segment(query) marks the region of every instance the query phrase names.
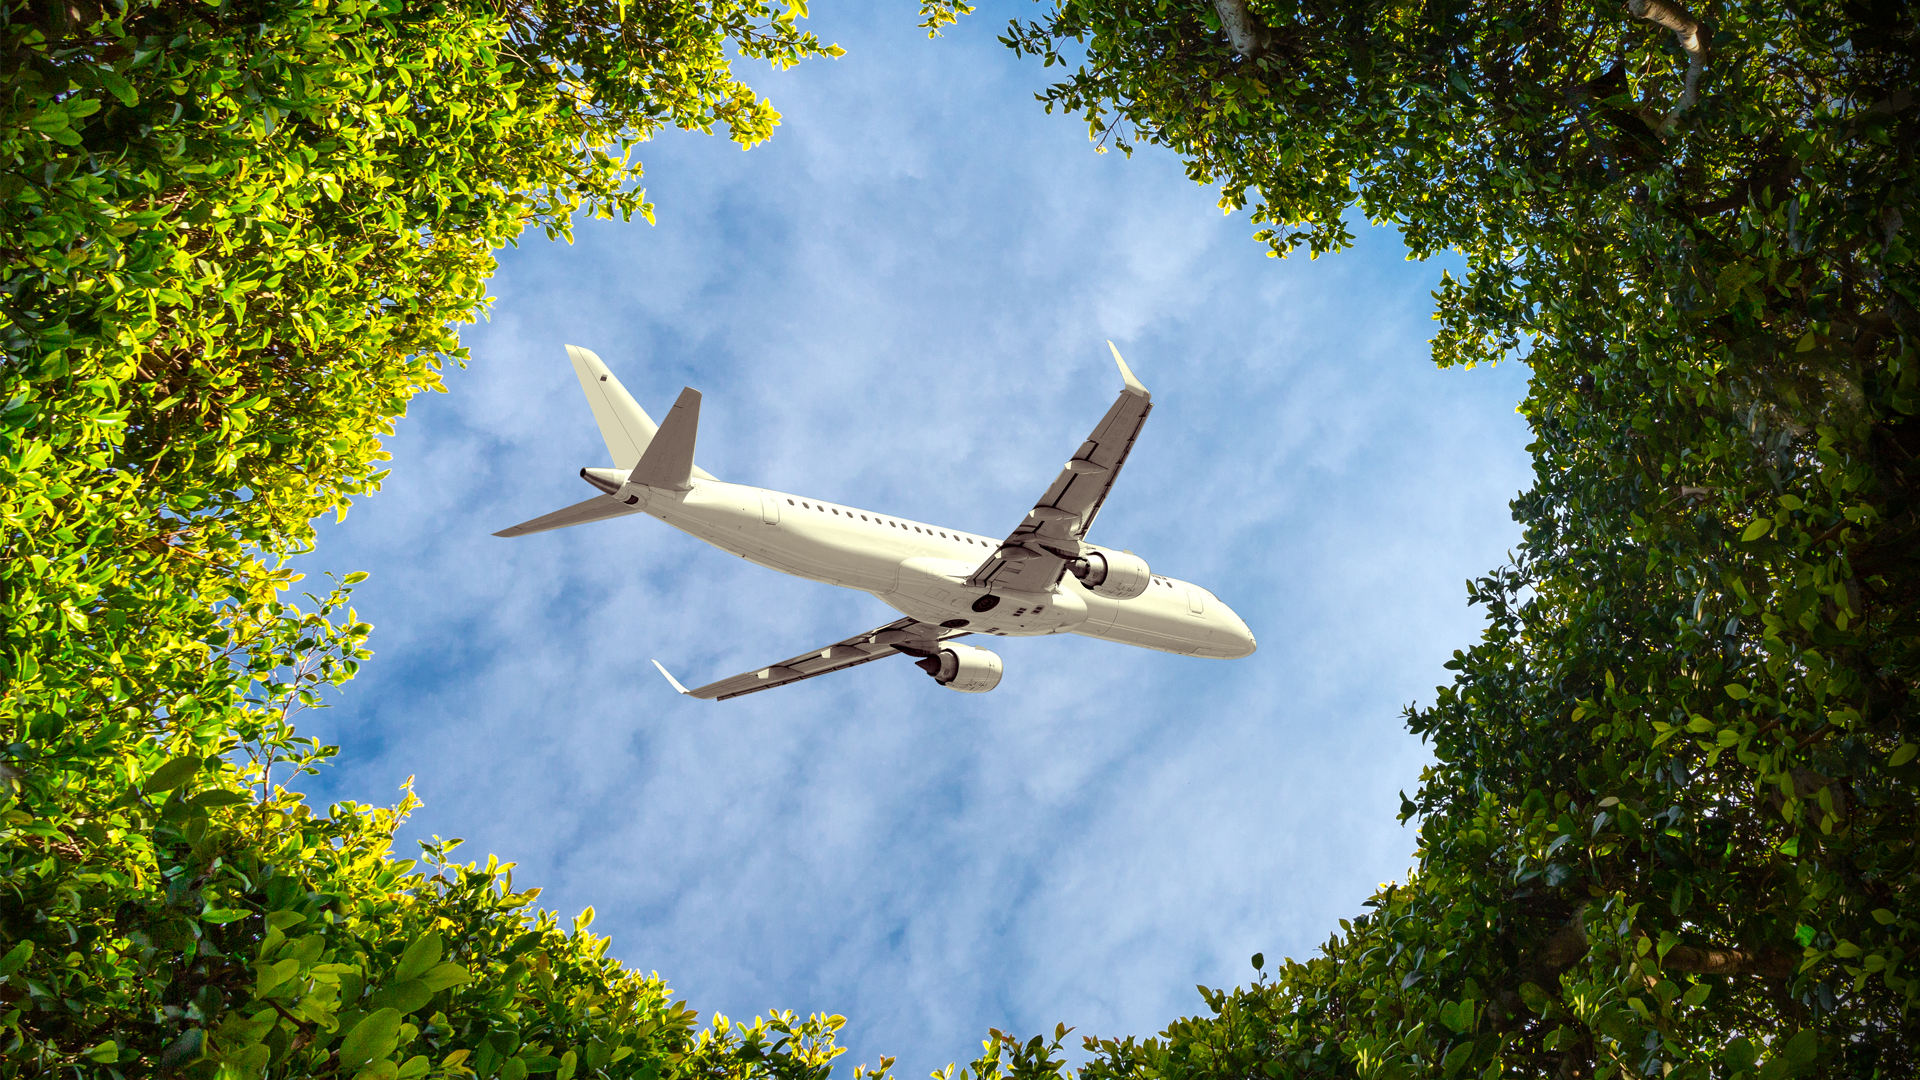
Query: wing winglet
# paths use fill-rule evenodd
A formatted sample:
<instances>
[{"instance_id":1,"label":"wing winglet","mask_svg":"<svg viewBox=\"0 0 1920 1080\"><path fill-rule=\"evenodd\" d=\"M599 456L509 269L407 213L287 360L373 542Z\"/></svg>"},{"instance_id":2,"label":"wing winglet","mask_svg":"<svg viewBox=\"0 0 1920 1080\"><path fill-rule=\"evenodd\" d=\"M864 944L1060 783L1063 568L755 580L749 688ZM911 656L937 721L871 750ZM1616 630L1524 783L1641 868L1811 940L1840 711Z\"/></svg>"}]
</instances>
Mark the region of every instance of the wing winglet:
<instances>
[{"instance_id":1,"label":"wing winglet","mask_svg":"<svg viewBox=\"0 0 1920 1080\"><path fill-rule=\"evenodd\" d=\"M656 659L651 661L660 672L679 694L684 695L691 693L673 676Z\"/></svg>"},{"instance_id":2,"label":"wing winglet","mask_svg":"<svg viewBox=\"0 0 1920 1080\"><path fill-rule=\"evenodd\" d=\"M1115 358L1128 391L1138 397L1150 399L1150 393L1136 378L1114 344L1109 339L1108 344Z\"/></svg>"}]
</instances>

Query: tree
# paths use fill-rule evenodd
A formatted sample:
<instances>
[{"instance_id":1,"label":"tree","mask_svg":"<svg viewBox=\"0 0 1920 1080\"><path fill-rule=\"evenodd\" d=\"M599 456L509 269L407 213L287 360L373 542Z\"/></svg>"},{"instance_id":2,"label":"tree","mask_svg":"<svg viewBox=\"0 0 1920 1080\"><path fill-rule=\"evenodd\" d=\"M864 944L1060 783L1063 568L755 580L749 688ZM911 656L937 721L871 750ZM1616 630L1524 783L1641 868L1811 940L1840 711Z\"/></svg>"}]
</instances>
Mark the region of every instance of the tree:
<instances>
[{"instance_id":1,"label":"tree","mask_svg":"<svg viewBox=\"0 0 1920 1080\"><path fill-rule=\"evenodd\" d=\"M290 720L365 661L367 627L346 603L356 575L295 603L284 558L312 545L311 519L379 486L382 437L415 393L441 389L442 364L465 359L452 328L480 310L494 249L530 226L564 237L573 214L648 215L632 147L666 125L727 132L745 146L768 137L779 115L730 73L732 55L786 64L839 52L796 28L805 8L742 0L687 4L585 0L503 4L402 0L66 0L58 6L11 0L0 6L5 95L0 138L0 731L0 1050L7 1075L350 1076L378 1080L434 1075L825 1078L839 1017L778 1015L699 1031L659 978L624 970L586 930L591 910L568 929L512 886L509 863L453 863L454 840L427 844L423 863L393 858L389 845L412 796L392 810L344 804L318 814L280 784L333 752L297 735Z\"/></svg>"},{"instance_id":2,"label":"tree","mask_svg":"<svg viewBox=\"0 0 1920 1080\"><path fill-rule=\"evenodd\" d=\"M1009 27L1007 45L1072 72L1041 100L1084 117L1095 139L1169 146L1229 209L1249 206L1274 254L1343 248L1351 209L1399 228L1415 257L1460 251L1466 274L1442 277L1432 355L1442 367L1525 359L1536 483L1512 505L1526 537L1513 562L1468 586L1489 617L1481 642L1453 657L1454 683L1407 719L1437 758L1401 815L1419 822L1417 866L1405 883L1382 890L1313 957L1232 993L1204 991L1210 1015L1178 1021L1154 1040L1092 1040L1083 1078L1310 1076L1900 1077L1920 1072L1916 807L1920 699L1920 361L1914 250L1916 14L1897 3L1714 4L1692 12L1666 0L1595 4L1218 0L1212 3L1058 0L1039 20ZM1063 1067L1047 1046L997 1039L975 1073L1036 1076Z\"/></svg>"}]
</instances>

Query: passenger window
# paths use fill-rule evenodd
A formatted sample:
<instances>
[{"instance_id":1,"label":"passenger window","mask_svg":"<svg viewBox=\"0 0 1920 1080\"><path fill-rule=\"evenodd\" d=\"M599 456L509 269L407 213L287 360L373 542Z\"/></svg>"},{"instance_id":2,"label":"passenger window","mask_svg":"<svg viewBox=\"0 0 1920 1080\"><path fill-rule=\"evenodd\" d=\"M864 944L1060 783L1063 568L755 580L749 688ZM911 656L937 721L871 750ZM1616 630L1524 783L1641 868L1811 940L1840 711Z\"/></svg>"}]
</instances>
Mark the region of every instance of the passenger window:
<instances>
[{"instance_id":1,"label":"passenger window","mask_svg":"<svg viewBox=\"0 0 1920 1080\"><path fill-rule=\"evenodd\" d=\"M789 505L794 505L794 500L790 499L786 500L788 501Z\"/></svg>"}]
</instances>

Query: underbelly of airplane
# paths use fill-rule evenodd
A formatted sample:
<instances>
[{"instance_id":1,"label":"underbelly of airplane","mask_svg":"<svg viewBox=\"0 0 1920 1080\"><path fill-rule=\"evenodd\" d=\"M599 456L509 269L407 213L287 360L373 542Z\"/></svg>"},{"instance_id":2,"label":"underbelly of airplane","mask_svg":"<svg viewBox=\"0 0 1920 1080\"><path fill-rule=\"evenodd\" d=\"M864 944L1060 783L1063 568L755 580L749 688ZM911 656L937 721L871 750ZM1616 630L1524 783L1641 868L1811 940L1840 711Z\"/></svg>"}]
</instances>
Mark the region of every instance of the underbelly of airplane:
<instances>
[{"instance_id":1,"label":"underbelly of airplane","mask_svg":"<svg viewBox=\"0 0 1920 1080\"><path fill-rule=\"evenodd\" d=\"M1070 605L1055 605L1061 597L1002 593L994 609L986 612L974 611L975 596L962 592L951 592L936 588L912 594L900 591L874 594L887 605L922 622L965 629L970 632L1000 636L1038 636L1068 632L1085 619L1084 608L1074 612Z\"/></svg>"},{"instance_id":2,"label":"underbelly of airplane","mask_svg":"<svg viewBox=\"0 0 1920 1080\"><path fill-rule=\"evenodd\" d=\"M874 594L894 609L925 622L999 636L1037 636L1071 631L1087 619L1087 605L1077 594L1065 589L1043 594L1000 590L991 593L964 584L976 566L961 561L919 556L898 563L896 587Z\"/></svg>"}]
</instances>

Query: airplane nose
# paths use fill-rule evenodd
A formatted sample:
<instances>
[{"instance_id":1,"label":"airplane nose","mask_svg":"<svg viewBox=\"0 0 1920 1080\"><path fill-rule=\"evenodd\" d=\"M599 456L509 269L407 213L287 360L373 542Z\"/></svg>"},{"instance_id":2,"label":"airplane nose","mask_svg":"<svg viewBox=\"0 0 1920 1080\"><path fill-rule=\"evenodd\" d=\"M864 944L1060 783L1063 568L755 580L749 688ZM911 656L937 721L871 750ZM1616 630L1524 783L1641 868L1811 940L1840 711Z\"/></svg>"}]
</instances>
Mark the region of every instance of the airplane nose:
<instances>
[{"instance_id":1,"label":"airplane nose","mask_svg":"<svg viewBox=\"0 0 1920 1080\"><path fill-rule=\"evenodd\" d=\"M1257 649L1257 642L1245 622L1234 613L1227 611L1225 620L1226 626L1216 631L1214 635L1227 650L1225 658L1237 659L1252 655Z\"/></svg>"}]
</instances>

